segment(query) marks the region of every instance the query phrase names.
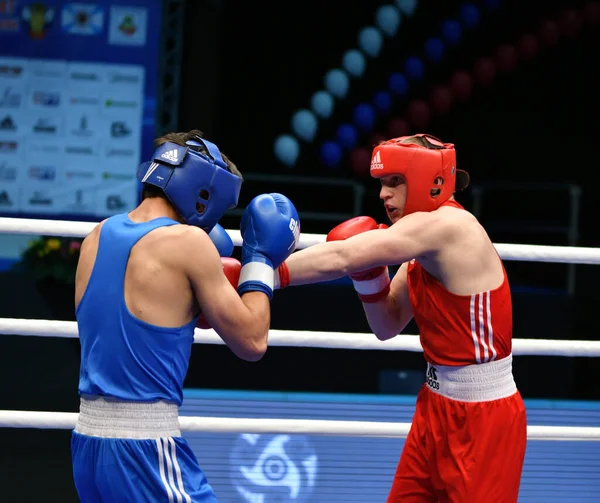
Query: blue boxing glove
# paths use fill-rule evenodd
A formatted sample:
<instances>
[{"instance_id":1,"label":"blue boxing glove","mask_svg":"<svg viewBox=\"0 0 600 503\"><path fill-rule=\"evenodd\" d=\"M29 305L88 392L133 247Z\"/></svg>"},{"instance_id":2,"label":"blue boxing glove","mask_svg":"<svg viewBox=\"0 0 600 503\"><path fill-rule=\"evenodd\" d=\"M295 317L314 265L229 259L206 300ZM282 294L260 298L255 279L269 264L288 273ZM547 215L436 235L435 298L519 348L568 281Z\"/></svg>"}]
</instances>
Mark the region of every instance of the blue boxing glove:
<instances>
[{"instance_id":1,"label":"blue boxing glove","mask_svg":"<svg viewBox=\"0 0 600 503\"><path fill-rule=\"evenodd\" d=\"M220 225L216 224L213 228L209 234L209 236L212 241L217 249L221 257L231 257L234 249L234 244L231 238L224 228Z\"/></svg>"},{"instance_id":2,"label":"blue boxing glove","mask_svg":"<svg viewBox=\"0 0 600 503\"><path fill-rule=\"evenodd\" d=\"M244 211L241 222L241 234L243 239L242 250L242 267L237 291L240 295L249 291L262 291L272 299L274 278L274 269L284 262L295 249L300 236L300 224L298 214L295 207L289 199L281 194L273 193L259 195L253 199Z\"/></svg>"}]
</instances>

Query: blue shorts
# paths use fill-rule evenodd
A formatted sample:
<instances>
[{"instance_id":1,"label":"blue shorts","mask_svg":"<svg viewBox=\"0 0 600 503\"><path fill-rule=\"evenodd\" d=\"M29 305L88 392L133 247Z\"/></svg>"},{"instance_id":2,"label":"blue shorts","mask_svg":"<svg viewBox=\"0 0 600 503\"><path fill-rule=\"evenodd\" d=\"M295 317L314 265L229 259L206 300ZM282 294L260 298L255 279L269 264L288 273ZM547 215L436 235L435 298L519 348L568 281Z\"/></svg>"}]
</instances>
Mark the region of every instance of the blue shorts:
<instances>
[{"instance_id":1,"label":"blue shorts","mask_svg":"<svg viewBox=\"0 0 600 503\"><path fill-rule=\"evenodd\" d=\"M81 503L163 502L168 503L217 503L216 497L187 442L181 437L169 437L137 440L132 439L105 438L83 435L73 430L71 444L74 481Z\"/></svg>"}]
</instances>

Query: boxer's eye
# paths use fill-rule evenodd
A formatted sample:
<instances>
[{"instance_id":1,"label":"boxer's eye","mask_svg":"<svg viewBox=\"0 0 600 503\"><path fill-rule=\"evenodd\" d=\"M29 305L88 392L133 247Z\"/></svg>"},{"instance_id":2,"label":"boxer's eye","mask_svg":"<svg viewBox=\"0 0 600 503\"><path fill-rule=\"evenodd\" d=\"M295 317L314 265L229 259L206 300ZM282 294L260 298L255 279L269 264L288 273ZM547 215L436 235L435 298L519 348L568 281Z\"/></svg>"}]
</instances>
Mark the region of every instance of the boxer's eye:
<instances>
[{"instance_id":1,"label":"boxer's eye","mask_svg":"<svg viewBox=\"0 0 600 503\"><path fill-rule=\"evenodd\" d=\"M381 178L381 184L387 187L395 187L405 183L405 180L403 176L395 175L392 176Z\"/></svg>"}]
</instances>

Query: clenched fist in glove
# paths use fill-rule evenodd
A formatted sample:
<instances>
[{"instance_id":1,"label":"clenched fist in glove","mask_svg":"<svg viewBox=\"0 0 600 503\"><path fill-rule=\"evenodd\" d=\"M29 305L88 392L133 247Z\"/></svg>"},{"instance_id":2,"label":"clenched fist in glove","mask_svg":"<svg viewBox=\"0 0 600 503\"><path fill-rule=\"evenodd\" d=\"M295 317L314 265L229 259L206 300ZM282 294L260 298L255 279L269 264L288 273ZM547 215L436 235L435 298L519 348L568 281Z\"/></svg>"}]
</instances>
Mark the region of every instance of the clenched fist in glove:
<instances>
[{"instance_id":1,"label":"clenched fist in glove","mask_svg":"<svg viewBox=\"0 0 600 503\"><path fill-rule=\"evenodd\" d=\"M274 193L260 195L253 199L243 213L241 224L241 234L243 239L242 250L242 268L237 293L242 294L251 291L260 291L272 298L274 283L274 272L289 256L296 248L300 234L300 224L298 214L292 202L285 195Z\"/></svg>"},{"instance_id":2,"label":"clenched fist in glove","mask_svg":"<svg viewBox=\"0 0 600 503\"><path fill-rule=\"evenodd\" d=\"M365 303L374 303L386 297L390 289L390 280L387 266L382 266L369 270L351 274L350 276L361 301ZM332 229L327 236L327 241L336 241L345 240L353 236L376 229L386 229L388 225L382 224L377 224L373 218L364 216L359 216L346 221Z\"/></svg>"}]
</instances>

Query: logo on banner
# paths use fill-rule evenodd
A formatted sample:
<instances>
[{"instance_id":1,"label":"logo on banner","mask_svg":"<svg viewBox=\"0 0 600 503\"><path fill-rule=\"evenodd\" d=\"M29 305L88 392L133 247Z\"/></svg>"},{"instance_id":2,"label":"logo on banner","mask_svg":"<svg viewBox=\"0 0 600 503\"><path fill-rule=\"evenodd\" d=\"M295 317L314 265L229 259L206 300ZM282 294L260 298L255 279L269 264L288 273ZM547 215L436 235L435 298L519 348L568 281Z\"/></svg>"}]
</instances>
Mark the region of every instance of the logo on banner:
<instances>
[{"instance_id":1,"label":"logo on banner","mask_svg":"<svg viewBox=\"0 0 600 503\"><path fill-rule=\"evenodd\" d=\"M28 172L28 176L30 179L42 181L53 181L56 177L56 168L51 166L30 166Z\"/></svg>"},{"instance_id":2,"label":"logo on banner","mask_svg":"<svg viewBox=\"0 0 600 503\"><path fill-rule=\"evenodd\" d=\"M116 138L124 138L130 136L132 133L132 131L124 121L116 121L111 123L111 137Z\"/></svg>"},{"instance_id":3,"label":"logo on banner","mask_svg":"<svg viewBox=\"0 0 600 503\"><path fill-rule=\"evenodd\" d=\"M305 436L242 434L237 439L230 454L230 478L233 485L245 502L252 503L259 501L263 503L271 503L283 501L306 502L312 501L312 496L316 482L318 459L316 452Z\"/></svg>"},{"instance_id":4,"label":"logo on banner","mask_svg":"<svg viewBox=\"0 0 600 503\"><path fill-rule=\"evenodd\" d=\"M16 0L0 0L0 15L14 15L16 12Z\"/></svg>"},{"instance_id":5,"label":"logo on banner","mask_svg":"<svg viewBox=\"0 0 600 503\"><path fill-rule=\"evenodd\" d=\"M23 73L23 66L5 65L0 65L0 78L19 78Z\"/></svg>"},{"instance_id":6,"label":"logo on banner","mask_svg":"<svg viewBox=\"0 0 600 503\"><path fill-rule=\"evenodd\" d=\"M0 191L0 206L3 207L12 207L13 203L9 196L8 192L6 191Z\"/></svg>"},{"instance_id":7,"label":"logo on banner","mask_svg":"<svg viewBox=\"0 0 600 503\"><path fill-rule=\"evenodd\" d=\"M75 35L99 35L102 31L104 24L104 8L96 4L71 3L66 5L63 9L61 15L61 22L63 30L67 33Z\"/></svg>"},{"instance_id":8,"label":"logo on banner","mask_svg":"<svg viewBox=\"0 0 600 503\"><path fill-rule=\"evenodd\" d=\"M94 151L93 147L89 146L65 146L65 154L80 155L96 155L95 151Z\"/></svg>"},{"instance_id":9,"label":"logo on banner","mask_svg":"<svg viewBox=\"0 0 600 503\"><path fill-rule=\"evenodd\" d=\"M141 76L137 74L127 74L120 71L114 71L109 74L108 79L109 83L114 84L118 84L139 85L141 82Z\"/></svg>"},{"instance_id":10,"label":"logo on banner","mask_svg":"<svg viewBox=\"0 0 600 503\"><path fill-rule=\"evenodd\" d=\"M92 171L68 171L65 173L65 177L70 180L75 179L93 179L95 175L96 174Z\"/></svg>"},{"instance_id":11,"label":"logo on banner","mask_svg":"<svg viewBox=\"0 0 600 503\"><path fill-rule=\"evenodd\" d=\"M0 94L0 108L16 108L21 107L22 95L13 91L11 87L5 87L3 91Z\"/></svg>"},{"instance_id":12,"label":"logo on banner","mask_svg":"<svg viewBox=\"0 0 600 503\"><path fill-rule=\"evenodd\" d=\"M57 133L58 128L57 124L52 121L52 119L46 118L39 118L33 126L33 132L38 133L49 134L53 134Z\"/></svg>"},{"instance_id":13,"label":"logo on banner","mask_svg":"<svg viewBox=\"0 0 600 503\"><path fill-rule=\"evenodd\" d=\"M53 200L43 192L39 191L35 191L29 200L29 205L48 206L52 206Z\"/></svg>"},{"instance_id":14,"label":"logo on banner","mask_svg":"<svg viewBox=\"0 0 600 503\"><path fill-rule=\"evenodd\" d=\"M17 152L18 148L18 142L14 141L0 141L0 153L13 154Z\"/></svg>"},{"instance_id":15,"label":"logo on banner","mask_svg":"<svg viewBox=\"0 0 600 503\"><path fill-rule=\"evenodd\" d=\"M107 172L103 172L102 177L103 180L110 180L129 181L134 180L135 176L131 174L113 173Z\"/></svg>"},{"instance_id":16,"label":"logo on banner","mask_svg":"<svg viewBox=\"0 0 600 503\"><path fill-rule=\"evenodd\" d=\"M0 0L0 16L10 16L6 17L0 18L0 32L15 32L19 31L19 18L15 16L17 4L16 0Z\"/></svg>"},{"instance_id":17,"label":"logo on banner","mask_svg":"<svg viewBox=\"0 0 600 503\"><path fill-rule=\"evenodd\" d=\"M136 150L134 149L120 148L112 148L110 147L106 149L106 157L110 158L113 157L132 157L136 154Z\"/></svg>"},{"instance_id":18,"label":"logo on banner","mask_svg":"<svg viewBox=\"0 0 600 503\"><path fill-rule=\"evenodd\" d=\"M73 135L79 136L86 137L93 135L93 131L89 129L88 117L84 115L80 119L78 124L78 128L71 131Z\"/></svg>"},{"instance_id":19,"label":"logo on banner","mask_svg":"<svg viewBox=\"0 0 600 503\"><path fill-rule=\"evenodd\" d=\"M11 181L15 181L17 177L17 167L9 165L7 161L2 161L4 162L0 162L0 180L6 182Z\"/></svg>"},{"instance_id":20,"label":"logo on banner","mask_svg":"<svg viewBox=\"0 0 600 503\"><path fill-rule=\"evenodd\" d=\"M106 100L105 101L105 107L108 108L137 108L138 106L138 102L129 100L120 100L108 99Z\"/></svg>"},{"instance_id":21,"label":"logo on banner","mask_svg":"<svg viewBox=\"0 0 600 503\"><path fill-rule=\"evenodd\" d=\"M126 207L126 203L122 199L120 195L108 195L106 199L106 209L111 211L115 211L120 210Z\"/></svg>"},{"instance_id":22,"label":"logo on banner","mask_svg":"<svg viewBox=\"0 0 600 503\"><path fill-rule=\"evenodd\" d=\"M60 105L60 94L56 92L49 92L37 91L33 93L32 100L33 104L44 107L56 107Z\"/></svg>"},{"instance_id":23,"label":"logo on banner","mask_svg":"<svg viewBox=\"0 0 600 503\"><path fill-rule=\"evenodd\" d=\"M142 46L146 44L147 18L147 10L143 8L112 6L110 10L109 44L116 45L125 45Z\"/></svg>"},{"instance_id":24,"label":"logo on banner","mask_svg":"<svg viewBox=\"0 0 600 503\"><path fill-rule=\"evenodd\" d=\"M87 194L81 189L77 189L74 194L74 201L67 204L67 208L72 211L87 212L92 211L92 204L89 200L89 193Z\"/></svg>"},{"instance_id":25,"label":"logo on banner","mask_svg":"<svg viewBox=\"0 0 600 503\"><path fill-rule=\"evenodd\" d=\"M28 151L30 152L48 154L58 154L60 147L54 144L39 144L31 142L28 145Z\"/></svg>"},{"instance_id":26,"label":"logo on banner","mask_svg":"<svg viewBox=\"0 0 600 503\"><path fill-rule=\"evenodd\" d=\"M15 132L17 131L17 127L15 123L13 118L9 115L6 115L4 118L0 119L0 131L7 132Z\"/></svg>"},{"instance_id":27,"label":"logo on banner","mask_svg":"<svg viewBox=\"0 0 600 503\"><path fill-rule=\"evenodd\" d=\"M55 9L40 2L36 2L23 8L21 17L28 27L28 31L31 38L38 40L43 38L47 35L47 31L54 19L55 13Z\"/></svg>"},{"instance_id":28,"label":"logo on banner","mask_svg":"<svg viewBox=\"0 0 600 503\"><path fill-rule=\"evenodd\" d=\"M94 106L100 104L100 99L96 97L90 96L71 96L69 99L69 103L74 106Z\"/></svg>"},{"instance_id":29,"label":"logo on banner","mask_svg":"<svg viewBox=\"0 0 600 503\"><path fill-rule=\"evenodd\" d=\"M70 72L70 79L79 81L94 82L99 82L100 78L97 73L90 72L78 71Z\"/></svg>"}]
</instances>

